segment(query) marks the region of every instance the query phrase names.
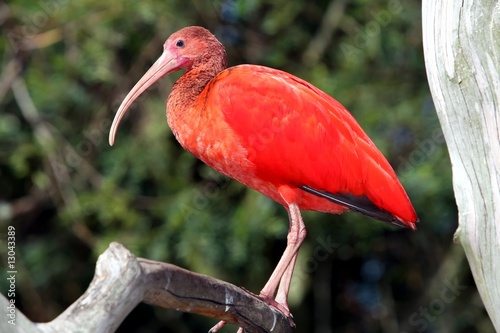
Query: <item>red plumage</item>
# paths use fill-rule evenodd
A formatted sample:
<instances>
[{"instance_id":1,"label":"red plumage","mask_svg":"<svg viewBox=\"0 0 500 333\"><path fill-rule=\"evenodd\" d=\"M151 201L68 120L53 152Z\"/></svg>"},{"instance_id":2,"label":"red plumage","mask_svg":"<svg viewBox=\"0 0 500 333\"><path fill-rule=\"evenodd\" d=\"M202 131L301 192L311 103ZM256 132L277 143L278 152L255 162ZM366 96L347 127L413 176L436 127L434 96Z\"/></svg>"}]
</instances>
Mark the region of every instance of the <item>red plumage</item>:
<instances>
[{"instance_id":1,"label":"red plumage","mask_svg":"<svg viewBox=\"0 0 500 333\"><path fill-rule=\"evenodd\" d=\"M415 212L405 192L388 162L350 114L339 102L305 81L283 71L256 65L241 65L224 70L208 84L196 101L196 107L200 112L198 133L205 131L212 133L233 132L224 140L232 140L232 147L220 147L230 151L247 150L247 163L241 163L236 170L229 170L223 166L223 153L208 149L206 153L189 148L196 146L196 142L184 142L184 146L209 165L235 179L266 194L276 201L285 204L277 192L253 185L255 178L274 186L288 185L293 187L306 186L331 193L347 193L356 196L365 196L381 209L391 213L397 220L406 222L409 227L417 220ZM345 207L308 193L303 192L298 206L302 209L334 213L346 211ZM213 118L221 120L210 125L215 128L202 128ZM213 146L217 146L221 140L214 137L203 142L213 142ZM199 137L195 136L192 140L197 142ZM220 121L224 124L217 128Z\"/></svg>"},{"instance_id":2,"label":"red plumage","mask_svg":"<svg viewBox=\"0 0 500 333\"><path fill-rule=\"evenodd\" d=\"M175 83L167 102L167 120L174 134L182 146L214 169L264 194L283 205L289 211L290 223L287 248L281 259L259 297L289 315L287 296L299 247L305 237L305 226L301 218L300 209L339 213L351 210L394 224L415 229L417 216L407 195L388 162L350 114L338 101L309 83L286 72L258 65L241 65L226 69L225 49L208 30L200 27L187 27L173 34L165 41L163 54L133 88L120 106L110 131L110 144L113 144L118 124L128 108L139 95L160 78L176 70L185 69L186 73Z\"/></svg>"}]
</instances>

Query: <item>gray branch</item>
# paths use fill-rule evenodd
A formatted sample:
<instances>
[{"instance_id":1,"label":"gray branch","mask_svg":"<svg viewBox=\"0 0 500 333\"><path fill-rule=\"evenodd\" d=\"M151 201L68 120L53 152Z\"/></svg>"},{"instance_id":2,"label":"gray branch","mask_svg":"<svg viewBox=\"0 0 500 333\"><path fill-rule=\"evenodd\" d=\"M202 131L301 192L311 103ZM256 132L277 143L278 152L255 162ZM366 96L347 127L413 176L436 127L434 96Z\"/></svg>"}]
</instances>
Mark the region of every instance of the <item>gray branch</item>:
<instances>
[{"instance_id":1,"label":"gray branch","mask_svg":"<svg viewBox=\"0 0 500 333\"><path fill-rule=\"evenodd\" d=\"M234 323L251 333L262 333L266 332L281 333L291 333L290 322L283 314L241 288L220 280L191 272L173 265L135 257L121 244L111 243L109 247L98 259L94 278L86 292L64 312L51 322L33 324L16 309L16 325L14 326L4 320L0 321L0 332L47 333L66 332L97 333L114 332L129 313L141 302L179 311L194 313ZM8 301L3 295L0 299L0 307L8 306Z\"/></svg>"}]
</instances>

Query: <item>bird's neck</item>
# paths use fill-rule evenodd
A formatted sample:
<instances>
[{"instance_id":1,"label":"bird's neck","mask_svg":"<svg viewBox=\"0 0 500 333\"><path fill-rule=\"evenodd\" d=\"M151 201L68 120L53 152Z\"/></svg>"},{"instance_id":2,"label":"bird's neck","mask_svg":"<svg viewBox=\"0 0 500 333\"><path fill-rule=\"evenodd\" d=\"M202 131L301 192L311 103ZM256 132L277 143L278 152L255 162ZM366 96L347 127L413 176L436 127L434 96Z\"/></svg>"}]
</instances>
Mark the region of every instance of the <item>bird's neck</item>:
<instances>
[{"instance_id":1,"label":"bird's neck","mask_svg":"<svg viewBox=\"0 0 500 333\"><path fill-rule=\"evenodd\" d=\"M193 106L196 102L196 100L208 83L227 67L225 53L217 57L210 57L207 59L202 59L198 62L194 64L192 68L179 78L173 86L167 102L167 117L170 112L178 112L182 109L186 110Z\"/></svg>"},{"instance_id":2,"label":"bird's neck","mask_svg":"<svg viewBox=\"0 0 500 333\"><path fill-rule=\"evenodd\" d=\"M166 114L169 125L172 130L181 144L184 145L184 140L177 135L186 129L192 130L193 124L198 122L197 120L203 111L199 104L197 105L198 97L203 91L209 82L214 79L217 75L227 67L224 53L224 57L219 59L218 61L209 59L200 65L194 64L192 68L179 78L173 87L167 101L167 107Z\"/></svg>"}]
</instances>

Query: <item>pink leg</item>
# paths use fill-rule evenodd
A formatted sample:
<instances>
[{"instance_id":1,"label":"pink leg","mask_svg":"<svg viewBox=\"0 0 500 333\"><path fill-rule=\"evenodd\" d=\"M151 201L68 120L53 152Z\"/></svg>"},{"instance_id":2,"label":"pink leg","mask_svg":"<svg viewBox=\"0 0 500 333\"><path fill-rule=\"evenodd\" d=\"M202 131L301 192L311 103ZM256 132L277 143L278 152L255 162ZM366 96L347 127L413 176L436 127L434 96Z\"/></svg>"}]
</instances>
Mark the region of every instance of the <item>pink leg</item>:
<instances>
[{"instance_id":1,"label":"pink leg","mask_svg":"<svg viewBox=\"0 0 500 333\"><path fill-rule=\"evenodd\" d=\"M290 287L294 269L297 258L297 253L296 253L293 258L291 262L280 281L278 290L275 299L278 304L285 305L286 308L289 312L288 303L288 295Z\"/></svg>"},{"instance_id":2,"label":"pink leg","mask_svg":"<svg viewBox=\"0 0 500 333\"><path fill-rule=\"evenodd\" d=\"M275 307L289 317L290 313L287 301L290 286L299 248L306 236L306 229L302 219L298 205L293 203L288 206L290 226L287 238L287 246L279 262L268 281L260 293L259 298L271 305ZM218 332L226 323L221 321L208 332L212 333ZM278 290L275 300L274 298L277 288ZM243 332L241 327L237 333Z\"/></svg>"},{"instance_id":3,"label":"pink leg","mask_svg":"<svg viewBox=\"0 0 500 333\"><path fill-rule=\"evenodd\" d=\"M210 333L215 333L219 331L224 325L225 327L226 321L220 321L213 327L207 332ZM236 333L243 333L243 328L240 327Z\"/></svg>"},{"instance_id":4,"label":"pink leg","mask_svg":"<svg viewBox=\"0 0 500 333\"><path fill-rule=\"evenodd\" d=\"M222 320L220 321L209 330L208 333L214 333L218 332L221 328L225 326L226 323L227 322Z\"/></svg>"},{"instance_id":5,"label":"pink leg","mask_svg":"<svg viewBox=\"0 0 500 333\"><path fill-rule=\"evenodd\" d=\"M287 298L295 264L297 257L298 251L302 243L306 236L306 229L302 219L298 205L293 203L288 206L290 226L287 238L287 246L277 266L266 284L260 293L260 297L264 300L273 305L274 295L279 286L278 293L276 297L277 307L279 310L283 311L285 315L289 316L289 310L287 302Z\"/></svg>"}]
</instances>

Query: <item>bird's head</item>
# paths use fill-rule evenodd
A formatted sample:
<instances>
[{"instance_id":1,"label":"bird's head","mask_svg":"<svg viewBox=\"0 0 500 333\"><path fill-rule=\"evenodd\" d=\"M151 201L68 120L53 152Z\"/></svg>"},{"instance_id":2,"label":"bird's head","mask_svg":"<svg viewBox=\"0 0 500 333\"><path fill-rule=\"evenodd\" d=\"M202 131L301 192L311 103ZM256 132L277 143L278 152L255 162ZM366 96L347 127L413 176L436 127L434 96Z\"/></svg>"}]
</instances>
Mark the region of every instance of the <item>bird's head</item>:
<instances>
[{"instance_id":1,"label":"bird's head","mask_svg":"<svg viewBox=\"0 0 500 333\"><path fill-rule=\"evenodd\" d=\"M173 72L180 70L184 70L189 71L195 68L203 66L212 70L217 73L226 67L226 57L224 48L214 35L202 27L192 26L181 29L170 36L165 42L163 46L163 53L151 67L136 84L127 95L120 106L116 114L111 127L109 135L109 144L113 145L119 123L132 103L147 89L161 78Z\"/></svg>"}]
</instances>

